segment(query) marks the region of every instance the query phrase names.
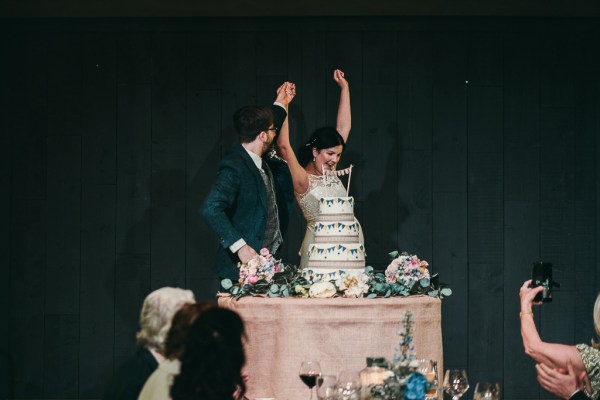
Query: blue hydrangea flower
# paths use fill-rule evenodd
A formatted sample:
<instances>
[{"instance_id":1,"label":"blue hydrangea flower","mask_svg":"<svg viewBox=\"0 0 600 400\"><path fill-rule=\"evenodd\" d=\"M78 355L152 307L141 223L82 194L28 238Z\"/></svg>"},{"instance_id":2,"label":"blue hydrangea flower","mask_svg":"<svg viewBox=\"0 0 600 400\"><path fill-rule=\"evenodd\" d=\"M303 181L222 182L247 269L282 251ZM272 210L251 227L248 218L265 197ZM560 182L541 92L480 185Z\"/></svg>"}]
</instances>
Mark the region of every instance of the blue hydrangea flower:
<instances>
[{"instance_id":1,"label":"blue hydrangea flower","mask_svg":"<svg viewBox=\"0 0 600 400\"><path fill-rule=\"evenodd\" d=\"M404 394L404 400L424 400L429 385L426 378L422 373L414 372L409 376Z\"/></svg>"}]
</instances>

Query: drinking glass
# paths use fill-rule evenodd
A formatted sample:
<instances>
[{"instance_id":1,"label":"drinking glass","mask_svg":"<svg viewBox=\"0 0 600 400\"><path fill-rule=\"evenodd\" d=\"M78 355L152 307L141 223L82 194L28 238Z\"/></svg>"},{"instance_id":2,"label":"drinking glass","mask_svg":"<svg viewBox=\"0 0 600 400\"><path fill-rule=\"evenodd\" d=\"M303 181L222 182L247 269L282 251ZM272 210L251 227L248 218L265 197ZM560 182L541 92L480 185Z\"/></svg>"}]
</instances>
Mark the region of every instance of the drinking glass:
<instances>
[{"instance_id":1,"label":"drinking glass","mask_svg":"<svg viewBox=\"0 0 600 400\"><path fill-rule=\"evenodd\" d=\"M335 400L335 391L337 379L336 375L323 375L317 378L317 396L318 400Z\"/></svg>"},{"instance_id":2,"label":"drinking glass","mask_svg":"<svg viewBox=\"0 0 600 400\"><path fill-rule=\"evenodd\" d=\"M426 395L426 399L437 398L438 377L437 374L437 362L433 360L425 359L418 360L417 372L423 374L427 380L429 384L429 389Z\"/></svg>"},{"instance_id":3,"label":"drinking glass","mask_svg":"<svg viewBox=\"0 0 600 400\"><path fill-rule=\"evenodd\" d=\"M451 371L450 369L445 372L443 387L446 392L452 397L452 400L457 400L469 389L469 385L467 375L465 370L452 369Z\"/></svg>"},{"instance_id":4,"label":"drinking glass","mask_svg":"<svg viewBox=\"0 0 600 400\"><path fill-rule=\"evenodd\" d=\"M336 400L360 400L360 392L361 386L359 377L358 372L351 370L344 370L340 372L336 384L335 394L336 392Z\"/></svg>"},{"instance_id":5,"label":"drinking glass","mask_svg":"<svg viewBox=\"0 0 600 400\"><path fill-rule=\"evenodd\" d=\"M303 361L300 368L299 375L300 379L307 385L310 391L310 399L312 400L312 388L316 385L317 381L317 377L321 376L321 369L320 365L318 361Z\"/></svg>"},{"instance_id":6,"label":"drinking glass","mask_svg":"<svg viewBox=\"0 0 600 400\"><path fill-rule=\"evenodd\" d=\"M477 383L475 389L474 396L474 400L500 400L500 385L497 383L489 383Z\"/></svg>"}]
</instances>

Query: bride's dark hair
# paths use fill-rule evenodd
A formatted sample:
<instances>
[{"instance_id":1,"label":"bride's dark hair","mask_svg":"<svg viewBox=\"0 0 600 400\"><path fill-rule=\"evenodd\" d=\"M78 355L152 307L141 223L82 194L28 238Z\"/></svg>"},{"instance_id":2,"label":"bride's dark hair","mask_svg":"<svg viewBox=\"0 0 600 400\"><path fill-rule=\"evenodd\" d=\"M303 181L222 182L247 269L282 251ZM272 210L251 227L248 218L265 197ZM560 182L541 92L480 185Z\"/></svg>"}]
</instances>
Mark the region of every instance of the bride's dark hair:
<instances>
[{"instance_id":1,"label":"bride's dark hair","mask_svg":"<svg viewBox=\"0 0 600 400\"><path fill-rule=\"evenodd\" d=\"M340 145L345 149L346 145L343 138L335 128L328 126L317 129L311 136L308 141L297 150L297 155L299 163L304 167L313 159L313 155L312 151L315 147L318 151Z\"/></svg>"}]
</instances>

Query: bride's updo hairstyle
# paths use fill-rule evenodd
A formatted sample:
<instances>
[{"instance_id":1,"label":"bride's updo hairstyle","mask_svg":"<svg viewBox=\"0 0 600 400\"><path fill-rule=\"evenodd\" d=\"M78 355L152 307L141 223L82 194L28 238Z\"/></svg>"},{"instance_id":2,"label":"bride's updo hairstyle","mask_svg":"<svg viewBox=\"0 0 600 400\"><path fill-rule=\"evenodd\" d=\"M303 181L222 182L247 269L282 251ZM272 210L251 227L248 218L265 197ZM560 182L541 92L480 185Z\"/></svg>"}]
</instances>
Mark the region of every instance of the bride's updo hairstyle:
<instances>
[{"instance_id":1,"label":"bride's updo hairstyle","mask_svg":"<svg viewBox=\"0 0 600 400\"><path fill-rule=\"evenodd\" d=\"M305 144L298 149L297 153L299 162L303 167L307 166L309 162L313 160L313 148L319 151L341 145L345 151L346 144L343 138L334 127L323 127L316 130Z\"/></svg>"}]
</instances>

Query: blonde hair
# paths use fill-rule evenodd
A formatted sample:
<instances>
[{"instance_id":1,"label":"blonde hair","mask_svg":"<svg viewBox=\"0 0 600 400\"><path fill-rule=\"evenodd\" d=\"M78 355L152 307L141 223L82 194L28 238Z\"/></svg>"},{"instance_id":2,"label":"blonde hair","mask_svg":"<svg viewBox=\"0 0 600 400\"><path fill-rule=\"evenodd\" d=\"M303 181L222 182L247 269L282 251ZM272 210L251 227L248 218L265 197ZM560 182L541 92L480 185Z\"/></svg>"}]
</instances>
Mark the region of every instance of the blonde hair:
<instances>
[{"instance_id":1,"label":"blonde hair","mask_svg":"<svg viewBox=\"0 0 600 400\"><path fill-rule=\"evenodd\" d=\"M600 294L598 294L594 307L594 326L596 333L596 334L600 339ZM593 347L598 348L600 348L600 342L593 342Z\"/></svg>"},{"instance_id":2,"label":"blonde hair","mask_svg":"<svg viewBox=\"0 0 600 400\"><path fill-rule=\"evenodd\" d=\"M140 315L140 330L136 335L136 341L138 346L154 349L160 353L164 353L164 344L174 315L183 304L195 302L194 296L191 291L178 288L168 287L163 287L152 292L145 298Z\"/></svg>"}]
</instances>

